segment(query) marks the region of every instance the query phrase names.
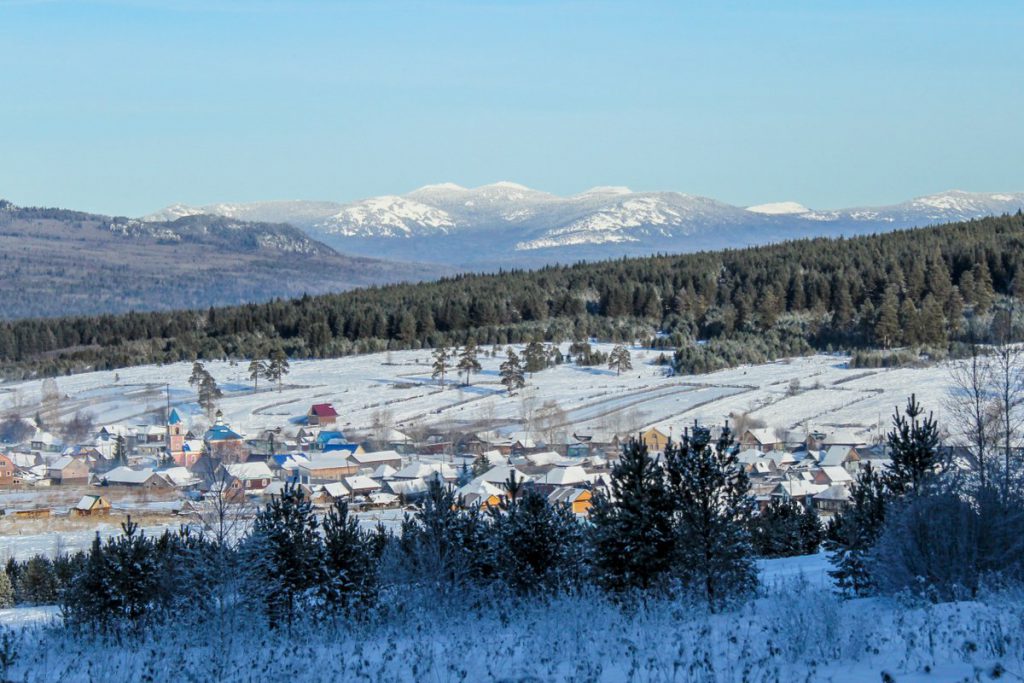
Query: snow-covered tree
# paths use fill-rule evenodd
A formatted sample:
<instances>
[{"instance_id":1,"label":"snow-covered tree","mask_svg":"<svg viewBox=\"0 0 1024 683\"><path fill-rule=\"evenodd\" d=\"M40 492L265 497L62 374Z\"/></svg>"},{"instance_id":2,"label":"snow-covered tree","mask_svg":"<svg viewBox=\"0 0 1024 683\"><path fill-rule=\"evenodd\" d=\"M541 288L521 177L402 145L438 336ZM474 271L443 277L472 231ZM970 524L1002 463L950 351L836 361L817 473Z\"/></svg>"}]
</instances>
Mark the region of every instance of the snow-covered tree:
<instances>
[{"instance_id":1,"label":"snow-covered tree","mask_svg":"<svg viewBox=\"0 0 1024 683\"><path fill-rule=\"evenodd\" d=\"M611 474L611 491L609 496L597 495L590 512L592 552L591 556L596 579L603 586L614 591L623 591L635 588L649 588L658 584L671 566L674 544L672 524L673 503L665 484L665 471L649 454L646 445L636 439L631 439Z\"/></svg>"},{"instance_id":2,"label":"snow-covered tree","mask_svg":"<svg viewBox=\"0 0 1024 683\"><path fill-rule=\"evenodd\" d=\"M279 496L274 496L256 516L249 534L243 544L243 550L250 572L251 592L262 600L262 607L271 628L291 627L295 618L318 585L324 560L324 546L318 531L319 524L312 510L312 506L299 487L288 483Z\"/></svg>"},{"instance_id":3,"label":"snow-covered tree","mask_svg":"<svg viewBox=\"0 0 1024 683\"><path fill-rule=\"evenodd\" d=\"M812 508L793 501L784 501L774 498L767 508L752 516L750 522L752 544L756 554L762 557L784 557L816 553L824 537L824 531L816 513Z\"/></svg>"},{"instance_id":4,"label":"snow-covered tree","mask_svg":"<svg viewBox=\"0 0 1024 683\"><path fill-rule=\"evenodd\" d=\"M887 492L881 476L868 464L860 473L852 487L849 507L829 522L826 532L825 548L830 552L830 560L835 568L829 572L841 590L855 596L868 594L874 584L868 565L869 554L880 534L886 519Z\"/></svg>"},{"instance_id":5,"label":"snow-covered tree","mask_svg":"<svg viewBox=\"0 0 1024 683\"><path fill-rule=\"evenodd\" d=\"M14 607L15 603L14 587L6 570L0 570L0 609L4 609Z\"/></svg>"},{"instance_id":6,"label":"snow-covered tree","mask_svg":"<svg viewBox=\"0 0 1024 683\"><path fill-rule=\"evenodd\" d=\"M377 574L377 558L367 533L361 530L357 519L349 515L347 502L339 499L331 508L323 520L324 554L323 576L319 585L322 603L328 611L339 610L346 613L353 608L364 608L372 604L376 596Z\"/></svg>"},{"instance_id":7,"label":"snow-covered tree","mask_svg":"<svg viewBox=\"0 0 1024 683\"><path fill-rule=\"evenodd\" d=\"M545 369L548 364L548 357L545 349L541 342L534 340L529 343L526 347L523 354L524 370L532 375Z\"/></svg>"},{"instance_id":8,"label":"snow-covered tree","mask_svg":"<svg viewBox=\"0 0 1024 683\"><path fill-rule=\"evenodd\" d=\"M671 444L665 450L666 470L670 493L675 504L676 539L674 572L688 589L702 596L715 609L731 597L753 589L757 580L748 530L752 500L749 495L749 481L736 456L731 432L726 424L717 442L712 442L709 428L695 425L678 445Z\"/></svg>"}]
</instances>

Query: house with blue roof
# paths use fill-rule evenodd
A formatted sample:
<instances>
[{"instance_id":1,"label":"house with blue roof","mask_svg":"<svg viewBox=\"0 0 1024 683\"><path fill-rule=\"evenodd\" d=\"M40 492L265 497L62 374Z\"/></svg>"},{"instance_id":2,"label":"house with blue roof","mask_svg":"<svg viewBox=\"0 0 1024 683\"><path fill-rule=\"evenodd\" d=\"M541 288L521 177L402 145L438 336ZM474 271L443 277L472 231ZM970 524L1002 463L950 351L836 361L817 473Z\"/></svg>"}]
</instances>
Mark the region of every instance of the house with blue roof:
<instances>
[{"instance_id":1,"label":"house with blue roof","mask_svg":"<svg viewBox=\"0 0 1024 683\"><path fill-rule=\"evenodd\" d=\"M245 462L249 454L242 436L233 430L224 422L222 413L218 411L216 421L212 427L206 431L203 437L207 450L211 457L229 462Z\"/></svg>"}]
</instances>

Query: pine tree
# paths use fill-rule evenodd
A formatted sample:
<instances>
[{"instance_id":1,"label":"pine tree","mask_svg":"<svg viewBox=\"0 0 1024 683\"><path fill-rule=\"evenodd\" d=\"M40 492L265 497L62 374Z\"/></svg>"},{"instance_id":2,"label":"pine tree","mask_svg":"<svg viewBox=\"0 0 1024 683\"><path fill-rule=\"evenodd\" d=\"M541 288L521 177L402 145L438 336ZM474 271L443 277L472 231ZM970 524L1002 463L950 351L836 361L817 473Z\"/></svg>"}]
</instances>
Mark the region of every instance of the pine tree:
<instances>
[{"instance_id":1,"label":"pine tree","mask_svg":"<svg viewBox=\"0 0 1024 683\"><path fill-rule=\"evenodd\" d=\"M536 594L549 595L574 586L579 578L582 539L581 528L568 508L551 506L541 494L531 489L504 507L492 509L492 523L491 544L494 555L493 564L499 577L516 595Z\"/></svg>"},{"instance_id":2,"label":"pine tree","mask_svg":"<svg viewBox=\"0 0 1024 683\"><path fill-rule=\"evenodd\" d=\"M288 358L284 351L280 348L276 348L270 354L265 373L266 380L277 383L279 393L282 389L283 378L289 373L290 369Z\"/></svg>"},{"instance_id":3,"label":"pine tree","mask_svg":"<svg viewBox=\"0 0 1024 683\"><path fill-rule=\"evenodd\" d=\"M133 522L129 516L122 525L122 534L108 542L103 550L110 573L108 578L109 596L113 600L115 619L136 623L147 617L159 596L158 591L159 568L152 540L139 530L138 524Z\"/></svg>"},{"instance_id":4,"label":"pine tree","mask_svg":"<svg viewBox=\"0 0 1024 683\"><path fill-rule=\"evenodd\" d=\"M471 338L466 343L460 354L457 369L466 375L466 384L469 385L471 374L480 372L482 367L478 359L478 348L475 341Z\"/></svg>"},{"instance_id":5,"label":"pine tree","mask_svg":"<svg viewBox=\"0 0 1024 683\"><path fill-rule=\"evenodd\" d=\"M830 521L826 531L825 547L830 553L829 560L836 569L828 571L841 591L857 596L867 595L875 585L867 566L868 556L879 536L885 522L886 514L887 493L882 479L869 464L861 472L851 488L851 498L849 507Z\"/></svg>"},{"instance_id":6,"label":"pine tree","mask_svg":"<svg viewBox=\"0 0 1024 683\"><path fill-rule=\"evenodd\" d=\"M615 346L611 352L608 359L608 367L615 370L617 376L624 372L632 369L631 356L629 351L625 346L620 344Z\"/></svg>"},{"instance_id":7,"label":"pine tree","mask_svg":"<svg viewBox=\"0 0 1024 683\"><path fill-rule=\"evenodd\" d=\"M597 581L608 590L619 591L656 586L671 566L674 543L672 523L673 502L666 487L663 468L650 457L646 445L636 439L631 439L611 474L611 497L597 495L590 511L592 551L591 556Z\"/></svg>"},{"instance_id":8,"label":"pine tree","mask_svg":"<svg viewBox=\"0 0 1024 683\"><path fill-rule=\"evenodd\" d=\"M14 607L15 603L15 599L14 588L10 578L5 570L0 570L0 609L4 609Z\"/></svg>"},{"instance_id":9,"label":"pine tree","mask_svg":"<svg viewBox=\"0 0 1024 683\"><path fill-rule=\"evenodd\" d=\"M501 382L506 388L510 396L515 394L515 390L525 387L525 375L518 356L510 346L507 353L507 360L500 365L500 374Z\"/></svg>"},{"instance_id":10,"label":"pine tree","mask_svg":"<svg viewBox=\"0 0 1024 683\"><path fill-rule=\"evenodd\" d=\"M486 453L482 453L473 463L472 470L472 475L474 478L485 473L491 469L491 463Z\"/></svg>"},{"instance_id":11,"label":"pine tree","mask_svg":"<svg viewBox=\"0 0 1024 683\"><path fill-rule=\"evenodd\" d=\"M712 608L718 608L732 595L752 590L756 581L756 575L748 531L752 501L749 495L749 480L737 459L730 430L725 426L717 443L712 444L709 429L696 424L679 445L671 445L665 449L666 470L670 491L676 506L676 572L688 588L703 596Z\"/></svg>"},{"instance_id":12,"label":"pine tree","mask_svg":"<svg viewBox=\"0 0 1024 683\"><path fill-rule=\"evenodd\" d=\"M547 364L547 357L543 345L538 341L534 340L528 344L524 351L523 358L525 365L525 371L532 375L546 368Z\"/></svg>"},{"instance_id":13,"label":"pine tree","mask_svg":"<svg viewBox=\"0 0 1024 683\"><path fill-rule=\"evenodd\" d=\"M254 391L258 390L258 382L261 377L265 377L267 373L267 366L265 362L257 358L253 358L250 363L248 369L250 379L253 383L253 387Z\"/></svg>"},{"instance_id":14,"label":"pine tree","mask_svg":"<svg viewBox=\"0 0 1024 683\"><path fill-rule=\"evenodd\" d=\"M320 589L323 605L329 611L339 610L346 613L355 608L364 609L373 603L376 596L377 574L376 558L368 534L360 529L357 519L349 515L347 502L339 499L330 509L323 522L324 551L324 575L320 581Z\"/></svg>"},{"instance_id":15,"label":"pine tree","mask_svg":"<svg viewBox=\"0 0 1024 683\"><path fill-rule=\"evenodd\" d=\"M37 555L29 559L19 577L18 584L19 600L31 605L43 605L56 603L58 597L56 580L51 560L41 555Z\"/></svg>"},{"instance_id":16,"label":"pine tree","mask_svg":"<svg viewBox=\"0 0 1024 683\"><path fill-rule=\"evenodd\" d=\"M898 495L908 494L915 495L920 493L928 478L934 474L939 463L939 437L937 425L931 414L921 420L924 410L916 401L916 397L913 393L908 400L903 416L896 408L893 418L893 429L887 434L887 445L891 462L884 475L884 481L889 490Z\"/></svg>"},{"instance_id":17,"label":"pine tree","mask_svg":"<svg viewBox=\"0 0 1024 683\"><path fill-rule=\"evenodd\" d=\"M440 387L444 390L445 378L449 368L449 360L452 356L446 346L440 344L433 352L432 378L436 379L440 376Z\"/></svg>"},{"instance_id":18,"label":"pine tree","mask_svg":"<svg viewBox=\"0 0 1024 683\"><path fill-rule=\"evenodd\" d=\"M256 516L249 534L243 544L243 552L251 570L252 590L263 602L262 607L272 629L286 626L290 629L297 614L318 585L324 562L324 549L311 504L298 486L287 483L279 496L274 496Z\"/></svg>"},{"instance_id":19,"label":"pine tree","mask_svg":"<svg viewBox=\"0 0 1024 683\"><path fill-rule=\"evenodd\" d=\"M68 624L75 625L97 627L101 630L106 630L117 618L117 601L112 591L111 580L113 570L97 531L83 569L74 576L70 589L62 593L62 609Z\"/></svg>"},{"instance_id":20,"label":"pine tree","mask_svg":"<svg viewBox=\"0 0 1024 683\"><path fill-rule=\"evenodd\" d=\"M206 376L209 374L202 363L196 360L193 364L189 380L189 384L192 386L198 387Z\"/></svg>"},{"instance_id":21,"label":"pine tree","mask_svg":"<svg viewBox=\"0 0 1024 683\"><path fill-rule=\"evenodd\" d=\"M208 415L212 414L216 407L216 401L224 395L212 375L206 372L199 384L198 397L198 402Z\"/></svg>"}]
</instances>

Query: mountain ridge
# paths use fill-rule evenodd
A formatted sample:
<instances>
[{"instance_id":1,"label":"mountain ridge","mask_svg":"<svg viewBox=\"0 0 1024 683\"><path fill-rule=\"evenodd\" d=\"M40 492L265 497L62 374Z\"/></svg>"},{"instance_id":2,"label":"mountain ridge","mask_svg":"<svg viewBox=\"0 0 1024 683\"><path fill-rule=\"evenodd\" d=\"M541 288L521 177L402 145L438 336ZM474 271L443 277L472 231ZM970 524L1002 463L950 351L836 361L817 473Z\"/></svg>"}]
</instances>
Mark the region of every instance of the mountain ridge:
<instances>
[{"instance_id":1,"label":"mountain ridge","mask_svg":"<svg viewBox=\"0 0 1024 683\"><path fill-rule=\"evenodd\" d=\"M341 250L397 258L417 258L465 267L484 267L509 261L533 265L576 259L754 245L793 238L864 234L1014 212L1024 207L1024 193L972 192L953 190L917 197L896 204L819 210L791 200L741 207L703 196L671 191L635 192L625 187L599 186L569 196L556 195L505 180L472 189L449 182L423 186L403 195L384 195L347 203L294 201L219 204L197 207L174 205L142 219L164 218L184 212L217 214L249 218L274 218L300 227L313 237Z\"/></svg>"}]
</instances>

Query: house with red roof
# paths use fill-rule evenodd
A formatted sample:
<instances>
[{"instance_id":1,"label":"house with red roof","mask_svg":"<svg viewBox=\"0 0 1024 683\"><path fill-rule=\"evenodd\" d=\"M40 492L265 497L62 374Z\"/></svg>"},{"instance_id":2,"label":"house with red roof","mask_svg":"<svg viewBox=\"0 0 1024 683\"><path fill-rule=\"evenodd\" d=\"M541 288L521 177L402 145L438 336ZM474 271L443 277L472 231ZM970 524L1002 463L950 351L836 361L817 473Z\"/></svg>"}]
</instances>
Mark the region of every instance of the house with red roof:
<instances>
[{"instance_id":1,"label":"house with red roof","mask_svg":"<svg viewBox=\"0 0 1024 683\"><path fill-rule=\"evenodd\" d=\"M337 423L338 414L334 407L329 403L313 404L307 414L307 423L309 426L332 427Z\"/></svg>"}]
</instances>

